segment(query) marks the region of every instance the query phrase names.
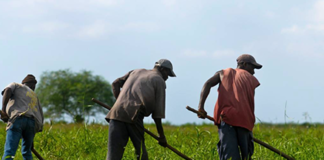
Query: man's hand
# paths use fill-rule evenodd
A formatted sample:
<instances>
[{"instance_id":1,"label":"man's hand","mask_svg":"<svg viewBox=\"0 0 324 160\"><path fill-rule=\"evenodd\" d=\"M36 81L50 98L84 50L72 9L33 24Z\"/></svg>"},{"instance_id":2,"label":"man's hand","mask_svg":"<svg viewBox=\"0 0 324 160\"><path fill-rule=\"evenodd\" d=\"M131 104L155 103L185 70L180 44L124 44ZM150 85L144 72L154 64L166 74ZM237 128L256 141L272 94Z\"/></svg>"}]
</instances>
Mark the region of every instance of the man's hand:
<instances>
[{"instance_id":1,"label":"man's hand","mask_svg":"<svg viewBox=\"0 0 324 160\"><path fill-rule=\"evenodd\" d=\"M199 108L198 111L203 114L203 116L199 114L197 114L199 118L205 119L207 117L207 113L203 108Z\"/></svg>"},{"instance_id":2,"label":"man's hand","mask_svg":"<svg viewBox=\"0 0 324 160\"><path fill-rule=\"evenodd\" d=\"M160 145L164 147L168 146L167 145L167 142L165 137L162 125L161 118L153 118L155 122L157 128L158 134L159 132L159 136L158 140Z\"/></svg>"},{"instance_id":3,"label":"man's hand","mask_svg":"<svg viewBox=\"0 0 324 160\"><path fill-rule=\"evenodd\" d=\"M4 112L0 110L1 118L2 121L6 123L7 121L8 123L9 117L5 112Z\"/></svg>"},{"instance_id":4,"label":"man's hand","mask_svg":"<svg viewBox=\"0 0 324 160\"><path fill-rule=\"evenodd\" d=\"M168 146L167 145L167 141L165 136L161 136L163 137L159 137L158 141L160 142L158 142L159 144L160 145L164 147Z\"/></svg>"}]
</instances>

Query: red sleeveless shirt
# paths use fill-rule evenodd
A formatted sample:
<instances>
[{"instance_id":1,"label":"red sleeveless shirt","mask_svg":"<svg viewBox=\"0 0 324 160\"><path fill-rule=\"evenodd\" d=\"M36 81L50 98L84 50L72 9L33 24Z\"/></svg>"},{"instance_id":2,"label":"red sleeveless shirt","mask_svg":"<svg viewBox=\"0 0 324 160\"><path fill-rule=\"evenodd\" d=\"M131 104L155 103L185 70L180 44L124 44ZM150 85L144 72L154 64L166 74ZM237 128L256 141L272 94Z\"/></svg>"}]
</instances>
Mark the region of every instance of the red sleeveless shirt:
<instances>
[{"instance_id":1,"label":"red sleeveless shirt","mask_svg":"<svg viewBox=\"0 0 324 160\"><path fill-rule=\"evenodd\" d=\"M215 106L214 110L214 114L215 124L218 125L220 124L221 120L230 125L235 126L242 127L252 131L254 126L255 121L254 108L254 94L255 88L259 86L260 84L256 78L251 74L247 71L242 69L235 69L229 68L223 70L223 75L221 78L221 82L218 89L218 99Z\"/></svg>"}]
</instances>

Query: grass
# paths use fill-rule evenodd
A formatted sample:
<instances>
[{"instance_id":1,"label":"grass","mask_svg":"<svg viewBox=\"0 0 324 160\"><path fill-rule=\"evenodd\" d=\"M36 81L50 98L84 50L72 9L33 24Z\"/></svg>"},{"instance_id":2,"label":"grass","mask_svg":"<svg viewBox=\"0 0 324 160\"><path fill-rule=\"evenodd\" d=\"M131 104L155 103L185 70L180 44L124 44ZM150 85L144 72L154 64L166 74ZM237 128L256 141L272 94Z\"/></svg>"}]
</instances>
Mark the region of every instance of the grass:
<instances>
[{"instance_id":1,"label":"grass","mask_svg":"<svg viewBox=\"0 0 324 160\"><path fill-rule=\"evenodd\" d=\"M58 160L101 160L105 159L107 151L108 125L90 124L92 125L76 124L58 124L52 125L46 124L43 132L37 134L35 138L35 148L45 159ZM306 124L302 125L292 124L281 125L263 124L256 124L254 131L255 138L263 141L291 156L297 159L312 159L317 160L324 159L324 125ZM201 125L188 124L181 126L174 126L167 124L164 128L168 143L181 152L193 159L202 160L218 159L217 146L218 138L217 127L212 125L205 124ZM156 140L145 133L145 141L150 160L176 160L181 158L170 150L159 146ZM255 144L255 151L252 159L275 160L285 159L256 143ZM134 149L130 141L126 147L123 159L128 160L135 160ZM3 155L5 136L5 124L0 123L0 154ZM157 133L154 124L146 124L145 127L154 133ZM22 159L19 148L16 154L16 159Z\"/></svg>"}]
</instances>

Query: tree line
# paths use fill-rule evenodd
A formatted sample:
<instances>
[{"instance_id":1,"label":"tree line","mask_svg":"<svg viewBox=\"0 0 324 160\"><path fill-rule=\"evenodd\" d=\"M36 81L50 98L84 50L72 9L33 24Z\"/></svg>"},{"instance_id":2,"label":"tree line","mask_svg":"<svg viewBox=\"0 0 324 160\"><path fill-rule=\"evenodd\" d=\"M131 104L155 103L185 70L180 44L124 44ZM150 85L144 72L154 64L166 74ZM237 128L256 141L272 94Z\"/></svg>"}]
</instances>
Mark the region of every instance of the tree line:
<instances>
[{"instance_id":1,"label":"tree line","mask_svg":"<svg viewBox=\"0 0 324 160\"><path fill-rule=\"evenodd\" d=\"M110 83L101 76L93 75L91 71L83 70L79 72L73 72L68 69L63 70L53 71L46 71L41 74L40 79L38 83L36 88L36 92L39 98L41 104L43 108L45 118L51 119L53 121L60 121L64 120L63 116L72 118L74 122L79 123L84 121L86 116L94 116L97 114L106 114L107 111L100 106L93 103L90 99L93 97L107 104L112 105L115 101Z\"/></svg>"}]
</instances>

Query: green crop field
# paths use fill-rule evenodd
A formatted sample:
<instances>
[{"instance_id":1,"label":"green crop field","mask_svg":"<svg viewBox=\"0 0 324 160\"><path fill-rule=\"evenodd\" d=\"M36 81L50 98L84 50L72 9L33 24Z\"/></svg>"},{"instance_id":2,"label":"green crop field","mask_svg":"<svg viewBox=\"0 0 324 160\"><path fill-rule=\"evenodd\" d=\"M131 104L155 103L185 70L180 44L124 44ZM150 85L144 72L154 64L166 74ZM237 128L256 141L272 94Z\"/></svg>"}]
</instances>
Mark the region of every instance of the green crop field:
<instances>
[{"instance_id":1,"label":"green crop field","mask_svg":"<svg viewBox=\"0 0 324 160\"><path fill-rule=\"evenodd\" d=\"M56 124L51 126L47 124L43 132L37 134L35 140L35 148L45 159L54 160L101 160L105 159L107 150L108 126L96 124L87 125L81 124ZM254 130L254 137L267 143L289 155L294 157L299 160L324 160L324 126L319 124L297 125L292 124L284 125L256 124ZM165 124L164 127L168 142L172 146L193 159L200 160L218 159L216 144L218 141L217 127L208 124L202 125L195 125L191 124L179 126L174 126ZM149 159L156 160L175 160L181 158L170 150L159 146L156 140L146 134L145 141L149 155ZM252 159L272 160L279 159L285 159L280 156L265 148L255 142L255 151ZM135 159L134 150L130 141L126 148L123 159L130 160ZM0 154L3 154L5 138L5 124L0 123ZM157 133L154 125L146 123L145 127L154 133ZM22 159L19 148L16 155L16 159Z\"/></svg>"}]
</instances>

